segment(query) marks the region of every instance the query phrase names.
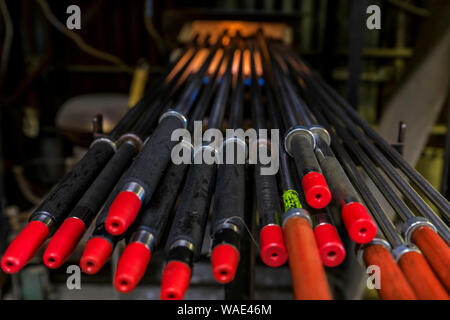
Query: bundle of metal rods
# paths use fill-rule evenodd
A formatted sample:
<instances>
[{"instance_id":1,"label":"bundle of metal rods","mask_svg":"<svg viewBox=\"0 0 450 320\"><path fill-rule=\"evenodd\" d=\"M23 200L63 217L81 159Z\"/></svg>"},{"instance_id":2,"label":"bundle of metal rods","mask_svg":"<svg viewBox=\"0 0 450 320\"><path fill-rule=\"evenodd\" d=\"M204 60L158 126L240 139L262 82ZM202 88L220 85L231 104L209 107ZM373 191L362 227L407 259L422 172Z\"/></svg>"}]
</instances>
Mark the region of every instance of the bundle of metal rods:
<instances>
[{"instance_id":1,"label":"bundle of metal rods","mask_svg":"<svg viewBox=\"0 0 450 320\"><path fill-rule=\"evenodd\" d=\"M247 37L225 31L212 40L208 37L200 41L195 37L162 79L154 84L108 135L98 135L84 157L49 194L32 215L27 226L12 242L1 260L1 268L7 273L15 273L21 270L49 237L49 242L43 256L44 265L58 269L71 255L91 224L96 223L79 264L85 273L96 274L103 266L120 240L128 243L119 260L114 278L114 287L121 292L131 292L143 278L153 252L163 248L167 261L161 279L161 299L182 299L188 288L194 264L202 254L203 240L210 236L211 246L209 252L213 275L217 282L224 284L233 282L240 263L252 252L244 243L253 229L249 222L256 220L259 230L259 257L268 267L280 267L289 260L295 299L333 299L324 269L339 266L349 254L356 254L365 267L377 266L381 284L377 288L381 299L449 299L450 271L449 227L442 221L449 221L450 204L359 116L350 105L285 44L265 37L262 31ZM250 175L253 181L258 219L252 219L247 202L252 201L246 180ZM222 141L205 138L212 129L234 129L234 135ZM254 150L276 160L280 169L270 174L271 164L260 157L252 159L248 156ZM256 137L236 134L243 126L245 118L250 118ZM193 143L184 136L206 127L202 143ZM340 237L345 237L357 244L358 252L348 252ZM174 154L187 155L187 161L174 162ZM183 133L181 140L171 139L180 129ZM437 207L437 213L426 203L427 199ZM203 121L206 125L196 126L196 121ZM264 134L264 129L271 129L271 135ZM208 219L211 232L206 232Z\"/></svg>"}]
</instances>

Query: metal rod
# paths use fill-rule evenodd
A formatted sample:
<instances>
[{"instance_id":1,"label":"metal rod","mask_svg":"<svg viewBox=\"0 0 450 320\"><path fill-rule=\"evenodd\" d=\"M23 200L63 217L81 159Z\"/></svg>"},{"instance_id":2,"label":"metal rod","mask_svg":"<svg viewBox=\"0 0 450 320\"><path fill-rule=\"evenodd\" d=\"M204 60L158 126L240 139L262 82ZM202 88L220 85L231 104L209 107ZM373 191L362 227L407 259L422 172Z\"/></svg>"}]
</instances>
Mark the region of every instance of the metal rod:
<instances>
[{"instance_id":1,"label":"metal rod","mask_svg":"<svg viewBox=\"0 0 450 320\"><path fill-rule=\"evenodd\" d=\"M341 119L346 126L348 130L367 152L367 153L386 173L389 178L419 213L427 217L432 222L447 241L450 239L450 230L417 193L398 173L385 157L381 154L353 124L343 111L338 109L335 104L328 95L327 95L316 85L314 81L310 81L311 84L320 95L326 104L331 109L333 113ZM409 209L407 210L401 210L403 213L403 218L410 218L414 216ZM335 119L333 123L338 123ZM352 139L349 135L348 139Z\"/></svg>"},{"instance_id":2,"label":"metal rod","mask_svg":"<svg viewBox=\"0 0 450 320\"><path fill-rule=\"evenodd\" d=\"M176 211L166 245L166 256L167 264L164 268L161 285L161 298L167 300L182 299L189 285L194 260L198 259L202 245L216 175L217 165L204 163L198 164L194 163L189 170L186 182L181 194L180 204ZM236 49L236 42L233 38L227 53L228 55L227 67L213 102L208 123L208 128L219 128L223 120L231 86L233 57ZM215 157L217 151L212 149L208 144L193 153L207 151L212 152Z\"/></svg>"},{"instance_id":3,"label":"metal rod","mask_svg":"<svg viewBox=\"0 0 450 320\"><path fill-rule=\"evenodd\" d=\"M345 100L341 97L319 77L314 74L302 61L297 60L298 64L296 70L302 78L309 81L309 85L317 94L323 100L325 105L338 115L356 139L360 142L362 147L366 149L371 158L386 171L389 178L393 181L395 185L415 208L423 215L430 219L439 231L448 241L450 232L448 228L409 184L403 179L389 162L361 132L353 123L347 115L353 116L352 120L358 119L357 124L372 138L376 137L375 142L379 145L386 144L383 139L378 136L357 114L350 106L346 105ZM389 145L388 149L391 151L404 162L399 153ZM336 104L335 100L339 100L341 105L345 107L346 113L339 109ZM369 131L375 134L373 136L369 135ZM381 139L381 144L376 141Z\"/></svg>"},{"instance_id":4,"label":"metal rod","mask_svg":"<svg viewBox=\"0 0 450 320\"><path fill-rule=\"evenodd\" d=\"M290 103L285 100L285 96L280 90L274 75L275 71L272 64L272 58L261 30L257 35L259 47L261 51L265 78L276 93L274 96L277 105L282 107L282 114L285 120L285 126L289 128L284 138L285 150L294 158L299 178L301 179L303 189L307 203L312 207L318 209L326 207L329 203L331 199L331 194L326 181L322 174L321 170L314 153L315 143L315 137L309 129L302 126L293 126L296 116Z\"/></svg>"},{"instance_id":5,"label":"metal rod","mask_svg":"<svg viewBox=\"0 0 450 320\"><path fill-rule=\"evenodd\" d=\"M448 295L443 287L438 280L421 253L415 246L405 243L401 236L397 233L393 224L386 214L372 197L371 193L358 174L354 175L356 179L355 184L366 192L366 196L375 210L373 212L377 220L393 246L393 254L400 267L405 274L408 281L418 298L423 299L448 299ZM322 112L324 106L322 105L314 109L317 115L329 129L329 125ZM357 168L351 159L345 152L340 152L345 158L344 160L350 168ZM335 122L333 125L338 133L344 141L349 138L342 133L343 128ZM332 142L336 149L341 148L339 142L334 138ZM365 167L368 173L373 177L374 168ZM355 156L363 150L353 149ZM361 163L370 160L359 157ZM383 192L383 185L377 187ZM384 188L388 187L384 184Z\"/></svg>"},{"instance_id":6,"label":"metal rod","mask_svg":"<svg viewBox=\"0 0 450 320\"><path fill-rule=\"evenodd\" d=\"M262 172L267 166L258 159L257 163L253 166L254 172L257 211L259 219L260 257L265 264L272 267L278 267L284 264L287 259L287 251L284 243L280 221L282 212L279 201L279 195L276 177L275 175L267 175ZM256 71L255 47L252 47L252 52L250 57L252 98L251 100L252 118L258 130L266 129L265 112L263 102L261 95L260 80ZM264 148L268 154L272 155L273 150L267 140L264 140L262 136L258 135L257 147L260 152ZM268 86L264 85L266 91Z\"/></svg>"},{"instance_id":7,"label":"metal rod","mask_svg":"<svg viewBox=\"0 0 450 320\"><path fill-rule=\"evenodd\" d=\"M342 219L344 223L348 233L352 240L358 243L367 243L373 240L377 233L377 228L362 202L357 192L348 178L339 161L338 161L330 147L330 141L329 132L319 125L310 127L316 139L316 143L315 154L331 189L335 203L341 210ZM308 114L311 106L319 103L308 91L303 88L304 95L307 101L297 105L297 109L302 109L302 114ZM294 89L292 89L294 95L296 95ZM314 117L308 116L309 120Z\"/></svg>"},{"instance_id":8,"label":"metal rod","mask_svg":"<svg viewBox=\"0 0 450 320\"><path fill-rule=\"evenodd\" d=\"M179 99L175 105L173 109L186 116L189 112L193 104L204 79L204 76L213 60L218 49L222 46L222 42L223 38L227 35L227 31L224 31L218 38L216 42L210 50L208 55L201 67L190 82L184 92Z\"/></svg>"},{"instance_id":9,"label":"metal rod","mask_svg":"<svg viewBox=\"0 0 450 320\"><path fill-rule=\"evenodd\" d=\"M367 185L362 178L354 161L343 147L331 129L331 127L319 108L315 108L313 112L319 120L329 131L331 138L331 144L333 149L341 160L343 167L351 181L356 186L368 207L390 243L394 247L404 244L404 241L387 215Z\"/></svg>"},{"instance_id":10,"label":"metal rod","mask_svg":"<svg viewBox=\"0 0 450 320\"><path fill-rule=\"evenodd\" d=\"M224 32L219 36L217 41L210 51L204 63L200 68L198 72L194 74L183 91L180 98L174 108L166 112L160 117L160 121L153 133L145 144L142 150L128 170L122 177L118 183L120 186L121 192L117 195L117 199L112 204L106 222L106 228L112 235L119 235L124 233L132 224L142 207L146 205L150 200L170 160L171 150L178 142L171 139L172 132L177 129L187 128L188 122L186 115L191 109L194 104L203 84L205 75L218 50L222 45L222 41L227 32ZM213 108L215 113L218 108ZM219 89L218 95L222 94ZM209 121L209 124L215 124Z\"/></svg>"},{"instance_id":11,"label":"metal rod","mask_svg":"<svg viewBox=\"0 0 450 320\"><path fill-rule=\"evenodd\" d=\"M382 138L349 106L347 102L330 87L319 78L320 83L327 91L339 104L345 111L347 116L353 120L356 124L362 128L369 138L373 140L376 144L390 160L394 162L402 171L425 195L435 206L439 208L440 212L445 216L447 220L450 220L450 203L422 176L402 158L400 154Z\"/></svg>"},{"instance_id":12,"label":"metal rod","mask_svg":"<svg viewBox=\"0 0 450 320\"><path fill-rule=\"evenodd\" d=\"M240 158L239 154L245 154L246 150L246 142L238 137L227 137L222 147L222 151L223 157L228 160L218 168L211 222L211 233L212 245L211 260L214 279L220 283L230 283L234 278L242 255L240 246L245 232L245 201L246 197L245 180L245 158ZM244 102L243 56L243 49L240 45L240 50L228 58L234 60L236 57L238 61L238 66L234 90L232 91L229 121L229 129L236 129L241 128L243 124ZM231 158L228 154L232 148L232 163L227 163ZM235 61L231 61L233 66Z\"/></svg>"},{"instance_id":13,"label":"metal rod","mask_svg":"<svg viewBox=\"0 0 450 320\"><path fill-rule=\"evenodd\" d=\"M296 299L331 299L331 294L319 252L316 243L311 220L309 213L302 206L299 195L296 191L297 187L291 178L291 174L289 168L290 164L286 151L280 146L280 172L279 176L281 181L283 196L284 210L282 222L285 246L289 257L289 263L293 284L294 294ZM270 87L266 84L265 89L268 113L272 124L272 128L278 129L282 129L282 124L276 111L275 101Z\"/></svg>"}]
</instances>

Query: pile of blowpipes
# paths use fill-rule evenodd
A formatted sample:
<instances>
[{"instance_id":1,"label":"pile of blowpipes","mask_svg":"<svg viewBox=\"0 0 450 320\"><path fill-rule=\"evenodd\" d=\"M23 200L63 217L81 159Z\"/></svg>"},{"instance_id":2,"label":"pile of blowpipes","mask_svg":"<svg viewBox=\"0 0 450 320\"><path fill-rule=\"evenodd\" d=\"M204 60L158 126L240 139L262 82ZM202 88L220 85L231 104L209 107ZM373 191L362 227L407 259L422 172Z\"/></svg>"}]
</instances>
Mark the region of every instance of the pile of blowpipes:
<instances>
[{"instance_id":1,"label":"pile of blowpipes","mask_svg":"<svg viewBox=\"0 0 450 320\"><path fill-rule=\"evenodd\" d=\"M161 79L153 83L141 100L127 113L109 134L97 135L85 155L52 191L32 214L28 224L9 246L1 260L1 268L9 274L19 272L50 237L42 259L47 268L58 268L69 258L91 224L96 224L80 259L81 269L88 274L96 274L104 265L120 240L127 244L119 259L114 277L114 288L121 292L131 292L142 279L153 253L158 250L164 250L166 262L161 278L161 299L182 299L188 289L192 271L201 254L202 243L209 237L212 275L221 284L233 282L243 256L250 254L241 243L249 231L256 230L254 238L259 239L259 258L269 267L280 267L288 261L295 299L333 299L324 269L338 266L350 255L356 254L363 267L376 266L380 269L379 296L383 299L449 299L450 279L449 221L450 203L402 158L401 154L378 135L337 92L328 85L286 43L265 37L262 31L246 37L225 31L214 39L194 37ZM343 236L356 243L356 253L343 245ZM238 134L245 123L257 135ZM221 140L216 136L226 130L235 133ZM195 136L199 131L204 138L191 143L190 132Z\"/></svg>"}]
</instances>

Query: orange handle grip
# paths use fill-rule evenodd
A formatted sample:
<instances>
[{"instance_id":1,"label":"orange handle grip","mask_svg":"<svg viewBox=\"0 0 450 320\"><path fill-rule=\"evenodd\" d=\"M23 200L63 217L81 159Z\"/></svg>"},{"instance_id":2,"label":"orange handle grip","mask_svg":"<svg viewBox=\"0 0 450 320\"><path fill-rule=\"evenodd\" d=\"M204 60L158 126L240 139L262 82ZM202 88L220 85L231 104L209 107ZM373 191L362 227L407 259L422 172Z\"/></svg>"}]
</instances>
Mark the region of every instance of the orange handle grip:
<instances>
[{"instance_id":1,"label":"orange handle grip","mask_svg":"<svg viewBox=\"0 0 450 320\"><path fill-rule=\"evenodd\" d=\"M415 252L407 252L401 256L398 262L400 267L419 300L448 300L449 296L439 281L436 277L422 254Z\"/></svg>"},{"instance_id":2,"label":"orange handle grip","mask_svg":"<svg viewBox=\"0 0 450 320\"><path fill-rule=\"evenodd\" d=\"M381 271L380 274L380 288L378 291L380 298L384 300L416 300L416 295L398 266L390 252L383 246L374 244L369 246L364 250L363 257L367 266L371 265L375 265L379 267Z\"/></svg>"},{"instance_id":3,"label":"orange handle grip","mask_svg":"<svg viewBox=\"0 0 450 320\"><path fill-rule=\"evenodd\" d=\"M441 237L429 227L424 226L415 230L412 236L412 242L419 247L431 267L445 288L450 292L450 249Z\"/></svg>"},{"instance_id":4,"label":"orange handle grip","mask_svg":"<svg viewBox=\"0 0 450 320\"><path fill-rule=\"evenodd\" d=\"M284 229L284 237L289 256L289 263L294 290L294 295L297 300L328 300L332 299L328 283L316 243L312 228L306 219L299 217L293 217L285 222Z\"/></svg>"}]
</instances>

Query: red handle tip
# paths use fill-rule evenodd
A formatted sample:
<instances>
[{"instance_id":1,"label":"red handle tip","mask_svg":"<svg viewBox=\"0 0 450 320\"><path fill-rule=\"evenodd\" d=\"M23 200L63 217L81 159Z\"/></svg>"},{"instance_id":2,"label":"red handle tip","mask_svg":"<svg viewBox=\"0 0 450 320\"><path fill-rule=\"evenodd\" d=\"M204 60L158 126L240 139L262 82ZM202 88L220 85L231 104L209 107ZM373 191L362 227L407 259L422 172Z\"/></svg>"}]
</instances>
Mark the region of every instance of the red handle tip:
<instances>
[{"instance_id":1,"label":"red handle tip","mask_svg":"<svg viewBox=\"0 0 450 320\"><path fill-rule=\"evenodd\" d=\"M39 221L32 221L22 230L9 246L1 260L1 267L4 272L9 274L18 272L23 268L30 259L34 256L36 252L45 241L49 234L49 229L45 224Z\"/></svg>"},{"instance_id":2,"label":"red handle tip","mask_svg":"<svg viewBox=\"0 0 450 320\"><path fill-rule=\"evenodd\" d=\"M170 261L166 266L163 273L162 277L161 286L161 300L179 300L183 299L185 293L189 285L191 274L191 268L186 264L182 262L176 261Z\"/></svg>"},{"instance_id":3,"label":"red handle tip","mask_svg":"<svg viewBox=\"0 0 450 320\"><path fill-rule=\"evenodd\" d=\"M331 193L329 189L326 181L322 174L318 172L310 172L303 177L302 182L302 186L304 191L306 202L307 200L308 205L315 209L321 209L325 207L330 203L331 199Z\"/></svg>"},{"instance_id":4,"label":"red handle tip","mask_svg":"<svg viewBox=\"0 0 450 320\"><path fill-rule=\"evenodd\" d=\"M78 218L70 217L65 220L61 226L53 236L50 241L43 256L43 260L45 265L50 268L55 269L62 265L72 253L84 233L86 228L84 222Z\"/></svg>"},{"instance_id":5,"label":"red handle tip","mask_svg":"<svg viewBox=\"0 0 450 320\"><path fill-rule=\"evenodd\" d=\"M96 237L91 239L87 242L86 246L80 261L80 264L82 271L88 274L96 274L103 266L111 254L113 249L110 243L105 239L100 237Z\"/></svg>"},{"instance_id":6,"label":"red handle tip","mask_svg":"<svg viewBox=\"0 0 450 320\"><path fill-rule=\"evenodd\" d=\"M288 256L287 250L284 242L283 233L281 227L277 225L268 225L263 228L260 233L261 258L263 262L267 265L271 267L279 267L283 265L287 260Z\"/></svg>"},{"instance_id":7,"label":"red handle tip","mask_svg":"<svg viewBox=\"0 0 450 320\"><path fill-rule=\"evenodd\" d=\"M151 257L150 251L144 244L137 242L131 242L125 249L118 263L114 281L114 286L119 292L126 293L131 292L137 285L144 275Z\"/></svg>"},{"instance_id":8,"label":"red handle tip","mask_svg":"<svg viewBox=\"0 0 450 320\"><path fill-rule=\"evenodd\" d=\"M234 246L226 244L222 244L215 247L212 252L211 258L213 273L214 278L220 283L225 284L230 282L234 279L239 261L239 252Z\"/></svg>"},{"instance_id":9,"label":"red handle tip","mask_svg":"<svg viewBox=\"0 0 450 320\"><path fill-rule=\"evenodd\" d=\"M373 240L377 233L377 228L375 223L367 211L367 209L360 203L355 202L345 205L342 209L342 218L348 233L351 239L357 243L363 244L369 242Z\"/></svg>"},{"instance_id":10,"label":"red handle tip","mask_svg":"<svg viewBox=\"0 0 450 320\"><path fill-rule=\"evenodd\" d=\"M316 241L319 251L321 259L324 265L328 267L335 267L339 265L345 260L346 252L338 233L334 226L330 224L323 224L318 226L314 229L314 233Z\"/></svg>"},{"instance_id":11,"label":"red handle tip","mask_svg":"<svg viewBox=\"0 0 450 320\"><path fill-rule=\"evenodd\" d=\"M134 221L139 211L141 206L141 202L139 198L135 193L127 191L119 193L111 205L108 214L107 218L105 222L105 227L108 232L113 235L119 235L123 234Z\"/></svg>"}]
</instances>

